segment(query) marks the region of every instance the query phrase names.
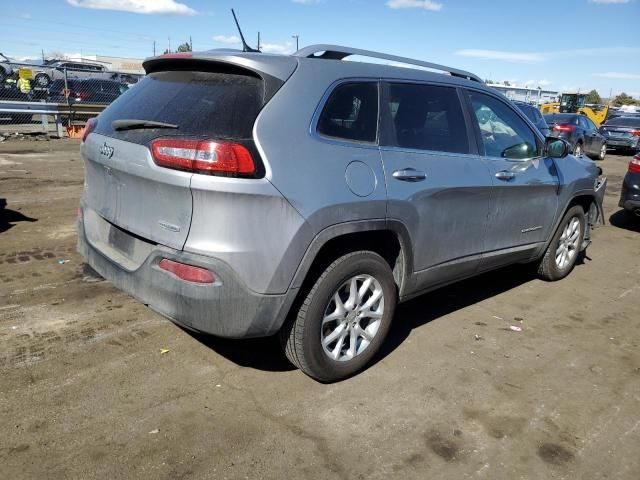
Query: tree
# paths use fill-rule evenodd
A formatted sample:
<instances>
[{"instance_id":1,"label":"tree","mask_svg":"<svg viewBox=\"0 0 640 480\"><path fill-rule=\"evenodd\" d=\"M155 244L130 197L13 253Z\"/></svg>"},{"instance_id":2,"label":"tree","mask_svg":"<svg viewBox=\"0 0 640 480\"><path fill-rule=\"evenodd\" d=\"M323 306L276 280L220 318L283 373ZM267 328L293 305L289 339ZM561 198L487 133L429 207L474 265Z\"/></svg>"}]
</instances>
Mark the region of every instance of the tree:
<instances>
[{"instance_id":1,"label":"tree","mask_svg":"<svg viewBox=\"0 0 640 480\"><path fill-rule=\"evenodd\" d=\"M178 52L191 52L192 50L191 45L187 42L184 43L178 46L177 51Z\"/></svg>"},{"instance_id":2,"label":"tree","mask_svg":"<svg viewBox=\"0 0 640 480\"><path fill-rule=\"evenodd\" d=\"M616 96L613 100L613 106L634 105L640 103L632 97L623 92L622 93Z\"/></svg>"},{"instance_id":3,"label":"tree","mask_svg":"<svg viewBox=\"0 0 640 480\"><path fill-rule=\"evenodd\" d=\"M586 103L593 104L600 104L602 103L602 99L599 94L595 89L593 89L587 94L586 99Z\"/></svg>"}]
</instances>

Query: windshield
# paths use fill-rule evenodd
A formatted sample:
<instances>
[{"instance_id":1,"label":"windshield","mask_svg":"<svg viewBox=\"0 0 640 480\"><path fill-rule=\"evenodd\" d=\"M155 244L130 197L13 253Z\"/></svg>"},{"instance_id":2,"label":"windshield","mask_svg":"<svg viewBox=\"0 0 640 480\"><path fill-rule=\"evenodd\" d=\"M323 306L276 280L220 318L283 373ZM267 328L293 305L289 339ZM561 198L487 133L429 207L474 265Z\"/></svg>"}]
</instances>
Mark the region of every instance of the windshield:
<instances>
[{"instance_id":1,"label":"windshield","mask_svg":"<svg viewBox=\"0 0 640 480\"><path fill-rule=\"evenodd\" d=\"M571 109L576 109L584 106L585 102L585 95L569 94L563 94L561 98L561 106L570 108Z\"/></svg>"}]
</instances>

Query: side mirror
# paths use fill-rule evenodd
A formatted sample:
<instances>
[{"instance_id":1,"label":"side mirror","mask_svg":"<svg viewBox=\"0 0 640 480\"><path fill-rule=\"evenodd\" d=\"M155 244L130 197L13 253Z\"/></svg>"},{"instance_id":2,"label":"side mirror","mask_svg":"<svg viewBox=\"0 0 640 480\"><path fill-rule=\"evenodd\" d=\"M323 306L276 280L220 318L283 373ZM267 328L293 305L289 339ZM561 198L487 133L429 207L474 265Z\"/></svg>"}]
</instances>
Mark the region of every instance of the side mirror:
<instances>
[{"instance_id":1,"label":"side mirror","mask_svg":"<svg viewBox=\"0 0 640 480\"><path fill-rule=\"evenodd\" d=\"M564 140L553 137L547 137L545 141L544 154L545 156L553 158L565 158L569 154L570 148L569 143Z\"/></svg>"}]
</instances>

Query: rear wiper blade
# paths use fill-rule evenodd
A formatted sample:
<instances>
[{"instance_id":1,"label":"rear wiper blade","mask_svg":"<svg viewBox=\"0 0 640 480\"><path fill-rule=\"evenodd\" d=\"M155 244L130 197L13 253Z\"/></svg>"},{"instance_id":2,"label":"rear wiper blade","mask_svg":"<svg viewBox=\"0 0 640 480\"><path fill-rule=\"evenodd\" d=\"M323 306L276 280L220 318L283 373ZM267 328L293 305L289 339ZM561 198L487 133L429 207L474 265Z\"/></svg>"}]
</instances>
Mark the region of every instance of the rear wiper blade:
<instances>
[{"instance_id":1,"label":"rear wiper blade","mask_svg":"<svg viewBox=\"0 0 640 480\"><path fill-rule=\"evenodd\" d=\"M129 130L138 129L152 129L156 128L173 129L178 129L179 125L162 122L153 121L149 120L127 119L122 119L120 120L113 120L112 125L113 129L117 131Z\"/></svg>"}]
</instances>

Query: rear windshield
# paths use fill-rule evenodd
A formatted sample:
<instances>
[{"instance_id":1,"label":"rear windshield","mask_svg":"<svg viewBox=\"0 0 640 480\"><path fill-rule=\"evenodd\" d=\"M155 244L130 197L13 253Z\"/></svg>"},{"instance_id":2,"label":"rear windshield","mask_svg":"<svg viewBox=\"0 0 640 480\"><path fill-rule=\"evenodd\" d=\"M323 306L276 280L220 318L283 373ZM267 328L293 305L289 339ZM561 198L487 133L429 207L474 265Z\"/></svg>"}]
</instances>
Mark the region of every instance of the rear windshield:
<instances>
[{"instance_id":1,"label":"rear windshield","mask_svg":"<svg viewBox=\"0 0 640 480\"><path fill-rule=\"evenodd\" d=\"M551 114L543 116L547 123L576 123L577 116L574 114Z\"/></svg>"},{"instance_id":2,"label":"rear windshield","mask_svg":"<svg viewBox=\"0 0 640 480\"><path fill-rule=\"evenodd\" d=\"M52 92L61 92L65 87L65 81L63 80L55 80L50 84L49 89ZM79 81L73 80L67 80L67 85L69 89L73 89L78 87Z\"/></svg>"},{"instance_id":3,"label":"rear windshield","mask_svg":"<svg viewBox=\"0 0 640 480\"><path fill-rule=\"evenodd\" d=\"M613 119L607 121L606 124L608 126L614 125L615 126L619 126L640 127L640 117L622 117L617 117Z\"/></svg>"},{"instance_id":4,"label":"rear windshield","mask_svg":"<svg viewBox=\"0 0 640 480\"><path fill-rule=\"evenodd\" d=\"M250 139L254 122L263 104L264 89L262 80L252 76L234 74L186 71L164 71L150 74L124 93L100 115L95 132L132 142L144 144L156 137L169 135L173 136L204 137L220 139ZM117 119L149 120L178 125L178 130L156 129L146 129L119 131L114 131L110 123Z\"/></svg>"}]
</instances>

